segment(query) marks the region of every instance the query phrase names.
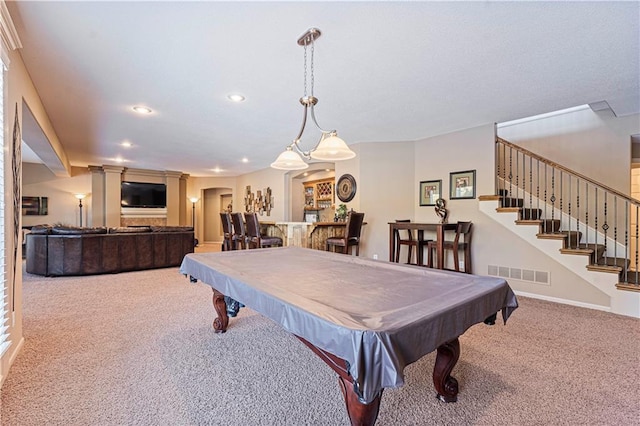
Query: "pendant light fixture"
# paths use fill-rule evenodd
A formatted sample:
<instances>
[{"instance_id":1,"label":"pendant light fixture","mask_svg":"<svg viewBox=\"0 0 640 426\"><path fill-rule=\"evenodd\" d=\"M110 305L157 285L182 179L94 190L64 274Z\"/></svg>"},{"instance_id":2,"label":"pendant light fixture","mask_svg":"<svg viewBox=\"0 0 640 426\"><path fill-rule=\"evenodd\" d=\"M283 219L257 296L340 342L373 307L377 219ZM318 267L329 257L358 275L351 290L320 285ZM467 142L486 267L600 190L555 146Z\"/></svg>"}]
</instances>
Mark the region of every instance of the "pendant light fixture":
<instances>
[{"instance_id":1,"label":"pendant light fixture","mask_svg":"<svg viewBox=\"0 0 640 426\"><path fill-rule=\"evenodd\" d=\"M298 39L297 43L304 47L304 96L299 100L305 109L301 128L297 136L281 155L271 164L272 168L284 170L300 170L310 167L303 159L309 160L313 159L323 161L338 161L354 158L356 154L352 151L342 139L337 136L337 130L328 131L321 128L317 122L314 111L314 106L318 103L318 99L314 95L314 41L321 36L321 31L316 28L311 28ZM310 113L312 121L321 133L320 138L316 146L308 151L301 149L299 144L307 122L307 117ZM310 62L310 95L307 94L307 46L310 46L311 57Z\"/></svg>"}]
</instances>

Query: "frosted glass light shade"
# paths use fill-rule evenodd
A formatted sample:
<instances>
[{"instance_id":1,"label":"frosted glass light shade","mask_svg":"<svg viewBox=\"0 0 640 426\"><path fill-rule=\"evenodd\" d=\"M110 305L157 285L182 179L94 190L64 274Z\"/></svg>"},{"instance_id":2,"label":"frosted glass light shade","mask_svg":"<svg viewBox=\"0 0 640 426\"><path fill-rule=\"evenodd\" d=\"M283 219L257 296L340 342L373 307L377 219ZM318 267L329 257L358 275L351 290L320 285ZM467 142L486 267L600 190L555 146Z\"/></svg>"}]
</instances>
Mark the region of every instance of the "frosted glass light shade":
<instances>
[{"instance_id":1,"label":"frosted glass light shade","mask_svg":"<svg viewBox=\"0 0 640 426\"><path fill-rule=\"evenodd\" d=\"M319 144L315 150L311 152L311 158L324 161L336 161L354 158L356 155L347 145L342 139L334 135L323 139Z\"/></svg>"},{"instance_id":2,"label":"frosted glass light shade","mask_svg":"<svg viewBox=\"0 0 640 426\"><path fill-rule=\"evenodd\" d=\"M271 167L276 169L285 170L300 170L305 169L310 166L305 162L303 160L299 154L293 151L288 147L285 151L280 154L275 161L276 162L271 163Z\"/></svg>"}]
</instances>

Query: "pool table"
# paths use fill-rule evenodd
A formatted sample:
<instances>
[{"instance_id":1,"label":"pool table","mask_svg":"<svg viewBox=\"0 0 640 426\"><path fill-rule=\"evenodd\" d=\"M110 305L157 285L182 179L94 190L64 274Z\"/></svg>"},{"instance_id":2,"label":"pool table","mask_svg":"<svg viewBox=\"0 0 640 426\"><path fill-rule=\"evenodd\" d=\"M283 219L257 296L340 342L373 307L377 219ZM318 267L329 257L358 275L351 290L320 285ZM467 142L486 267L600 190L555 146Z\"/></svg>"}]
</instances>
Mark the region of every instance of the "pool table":
<instances>
[{"instance_id":1,"label":"pool table","mask_svg":"<svg viewBox=\"0 0 640 426\"><path fill-rule=\"evenodd\" d=\"M274 321L296 336L338 374L348 414L352 425L373 425L376 420L383 390L404 385L403 368L436 349L437 354L433 375L437 396L444 402L457 401L458 383L450 374L460 355L459 337L470 327L501 311L504 322L518 306L515 295L504 278L486 277L398 264L296 247L276 248L188 254L183 261L179 272L211 286L213 291L213 303L217 316L213 323L214 330L224 333L230 324L225 299L233 299Z\"/></svg>"}]
</instances>

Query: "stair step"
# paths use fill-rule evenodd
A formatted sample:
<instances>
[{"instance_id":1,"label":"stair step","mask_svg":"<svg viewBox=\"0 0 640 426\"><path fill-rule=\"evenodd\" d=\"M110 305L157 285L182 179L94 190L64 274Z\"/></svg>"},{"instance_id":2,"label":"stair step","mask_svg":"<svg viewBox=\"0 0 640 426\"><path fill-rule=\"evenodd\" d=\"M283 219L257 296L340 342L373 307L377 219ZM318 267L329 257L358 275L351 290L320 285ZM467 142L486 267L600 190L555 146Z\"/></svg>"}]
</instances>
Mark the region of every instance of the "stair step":
<instances>
[{"instance_id":1,"label":"stair step","mask_svg":"<svg viewBox=\"0 0 640 426\"><path fill-rule=\"evenodd\" d=\"M574 247L560 249L561 253L565 254L590 255L590 264L595 266L599 264L605 251L605 246L602 244L598 244L588 243L590 244L581 243ZM602 269L606 269L608 271L608 266L615 266L611 265L602 264Z\"/></svg>"},{"instance_id":2,"label":"stair step","mask_svg":"<svg viewBox=\"0 0 640 426\"><path fill-rule=\"evenodd\" d=\"M520 198L503 197L501 200L501 206L504 207L516 207L520 208L523 207L524 203L524 199Z\"/></svg>"},{"instance_id":3,"label":"stair step","mask_svg":"<svg viewBox=\"0 0 640 426\"><path fill-rule=\"evenodd\" d=\"M626 277L624 272L625 271L621 272L621 280L625 280L627 282L636 283L640 283L640 271L631 270L627 270L626 273Z\"/></svg>"},{"instance_id":4,"label":"stair step","mask_svg":"<svg viewBox=\"0 0 640 426\"><path fill-rule=\"evenodd\" d=\"M582 243L578 245L579 250L580 249L590 249L597 253L597 258L600 259L604 253L606 249L604 244L584 243ZM597 263L599 262L595 262L593 263Z\"/></svg>"},{"instance_id":5,"label":"stair step","mask_svg":"<svg viewBox=\"0 0 640 426\"><path fill-rule=\"evenodd\" d=\"M504 189L499 189L498 191L498 195L502 197L507 197L508 195L508 190Z\"/></svg>"},{"instance_id":6,"label":"stair step","mask_svg":"<svg viewBox=\"0 0 640 426\"><path fill-rule=\"evenodd\" d=\"M559 251L563 254L587 255L592 255L594 251L592 249L580 248L563 248Z\"/></svg>"},{"instance_id":7,"label":"stair step","mask_svg":"<svg viewBox=\"0 0 640 426\"><path fill-rule=\"evenodd\" d=\"M579 248L580 244L579 242L582 236L582 232L574 231L560 231L560 233L564 234L566 237L565 244L565 248Z\"/></svg>"},{"instance_id":8,"label":"stair step","mask_svg":"<svg viewBox=\"0 0 640 426\"><path fill-rule=\"evenodd\" d=\"M612 266L620 268L622 270L629 267L630 263L629 259L624 258L606 257L602 257L597 263L596 265L601 266ZM635 270L634 273L635 275Z\"/></svg>"},{"instance_id":9,"label":"stair step","mask_svg":"<svg viewBox=\"0 0 640 426\"><path fill-rule=\"evenodd\" d=\"M618 274L624 269L622 268L617 266L605 265L594 264L591 264L587 265L587 270L591 271L604 272L616 273Z\"/></svg>"},{"instance_id":10,"label":"stair step","mask_svg":"<svg viewBox=\"0 0 640 426\"><path fill-rule=\"evenodd\" d=\"M542 215L542 210L540 209L528 208L522 208L520 211L520 218L523 220L535 220L540 219Z\"/></svg>"},{"instance_id":11,"label":"stair step","mask_svg":"<svg viewBox=\"0 0 640 426\"><path fill-rule=\"evenodd\" d=\"M516 207L499 207L495 210L500 213L509 212L513 212L518 213L520 210L520 208Z\"/></svg>"},{"instance_id":12,"label":"stair step","mask_svg":"<svg viewBox=\"0 0 640 426\"><path fill-rule=\"evenodd\" d=\"M564 240L566 237L563 233L559 232L549 232L545 233L540 233L536 234L537 237L543 239L553 239Z\"/></svg>"},{"instance_id":13,"label":"stair step","mask_svg":"<svg viewBox=\"0 0 640 426\"><path fill-rule=\"evenodd\" d=\"M518 225L535 225L540 226L542 222L541 220L525 220L519 219L521 220L517 220L514 222Z\"/></svg>"},{"instance_id":14,"label":"stair step","mask_svg":"<svg viewBox=\"0 0 640 426\"><path fill-rule=\"evenodd\" d=\"M616 288L620 290L623 290L640 292L640 283L637 282L633 282L634 280L635 281L635 275L632 282L632 280L631 281L631 276L630 279L626 282L621 282L617 284L616 283Z\"/></svg>"},{"instance_id":15,"label":"stair step","mask_svg":"<svg viewBox=\"0 0 640 426\"><path fill-rule=\"evenodd\" d=\"M543 219L541 225L541 233L552 233L559 232L561 224L561 221L558 219Z\"/></svg>"}]
</instances>

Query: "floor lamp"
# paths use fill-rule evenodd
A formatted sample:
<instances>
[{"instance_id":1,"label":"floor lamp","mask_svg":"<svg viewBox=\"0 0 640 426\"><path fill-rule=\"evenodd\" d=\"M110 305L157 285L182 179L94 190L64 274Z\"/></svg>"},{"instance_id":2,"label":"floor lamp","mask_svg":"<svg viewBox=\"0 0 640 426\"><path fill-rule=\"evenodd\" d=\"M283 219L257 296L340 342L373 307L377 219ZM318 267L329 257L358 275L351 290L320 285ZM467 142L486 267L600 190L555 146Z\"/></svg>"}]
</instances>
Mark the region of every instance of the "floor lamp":
<instances>
[{"instance_id":1,"label":"floor lamp","mask_svg":"<svg viewBox=\"0 0 640 426\"><path fill-rule=\"evenodd\" d=\"M79 201L79 214L80 212L79 219L79 226L82 227L83 225L83 215L82 210L83 206L82 201L86 196L86 194L78 193L80 194L75 194L75 196Z\"/></svg>"},{"instance_id":2,"label":"floor lamp","mask_svg":"<svg viewBox=\"0 0 640 426\"><path fill-rule=\"evenodd\" d=\"M195 238L196 233L195 210L195 205L199 200L199 198L195 197L191 197L190 200L192 203L192 224L194 231L194 246L197 247L198 245L198 240L199 239Z\"/></svg>"}]
</instances>

